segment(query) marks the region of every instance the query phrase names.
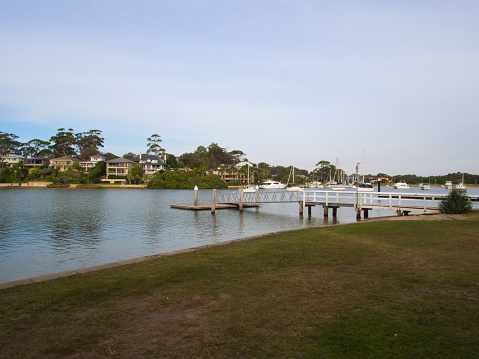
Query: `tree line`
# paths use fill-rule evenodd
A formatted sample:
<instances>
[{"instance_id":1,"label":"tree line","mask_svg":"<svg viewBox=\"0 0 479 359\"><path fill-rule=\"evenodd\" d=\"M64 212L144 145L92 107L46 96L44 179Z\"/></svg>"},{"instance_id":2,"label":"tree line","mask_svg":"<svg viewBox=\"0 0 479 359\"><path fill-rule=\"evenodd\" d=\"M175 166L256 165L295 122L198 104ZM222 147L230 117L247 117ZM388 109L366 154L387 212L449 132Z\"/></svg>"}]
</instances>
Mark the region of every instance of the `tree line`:
<instances>
[{"instance_id":1,"label":"tree line","mask_svg":"<svg viewBox=\"0 0 479 359\"><path fill-rule=\"evenodd\" d=\"M242 174L244 178L249 170L251 183L258 183L272 177L279 181L301 184L308 182L316 181L324 183L330 180L350 179L352 175L328 161L322 160L317 163L313 171L295 168L295 178L291 178L292 166L273 166L264 162L250 164L246 155L243 151L236 149L231 151L214 142L207 146L199 145L194 152L183 153L178 157L173 154L166 153L165 149L161 147L162 140L160 134L154 134L147 138L146 153L160 156L165 155L167 165L169 170L179 170L184 169L191 170L197 176L205 176L212 171ZM24 143L20 142L17 135L0 131L0 156L2 157L8 154L15 154L30 158L34 157L53 158L67 156L86 161L93 155L102 155L108 160L120 157L112 153L103 153L99 150L104 146L104 139L100 130L95 129L83 132L76 132L71 128L59 128L56 134L51 136L49 140L33 139ZM432 184L444 184L447 179L457 183L462 181L463 173L451 173L446 175L423 177L410 174L402 175L388 175L384 173L364 175L365 182L374 181L381 177L386 184L386 177L392 182L405 181L410 184L418 184L422 182L428 182ZM466 184L477 184L479 176L465 173L464 178ZM121 157L125 158L138 158L138 154L128 152ZM133 176L132 182L141 182L141 171ZM237 165L242 162L248 163L238 169ZM20 176L14 175L15 180ZM39 173L37 178L42 179ZM13 174L9 174L10 179Z\"/></svg>"}]
</instances>

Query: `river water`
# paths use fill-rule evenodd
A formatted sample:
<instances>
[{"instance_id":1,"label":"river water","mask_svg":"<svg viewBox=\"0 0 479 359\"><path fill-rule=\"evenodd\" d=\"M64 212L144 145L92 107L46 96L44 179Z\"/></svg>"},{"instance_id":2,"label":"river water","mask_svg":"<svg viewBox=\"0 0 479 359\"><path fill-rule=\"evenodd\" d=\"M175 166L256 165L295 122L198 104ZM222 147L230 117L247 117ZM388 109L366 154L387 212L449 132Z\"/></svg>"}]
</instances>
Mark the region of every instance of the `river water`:
<instances>
[{"instance_id":1,"label":"river water","mask_svg":"<svg viewBox=\"0 0 479 359\"><path fill-rule=\"evenodd\" d=\"M242 214L235 209L217 210L215 216L208 211L190 211L169 208L172 203L193 203L193 190L119 189L0 189L0 283L139 257L279 231L341 223L356 222L356 215L352 208L339 208L337 220L323 218L323 210L320 206L312 208L312 215L299 216L299 207L297 203L265 204L259 208L246 208ZM211 202L212 190L199 190L199 202ZM372 210L369 217L395 215L391 210ZM442 188L432 188L431 193L448 193ZM479 190L473 187L468 193L478 196ZM405 192L419 192L416 186ZM233 190L222 190L217 193L231 192Z\"/></svg>"}]
</instances>

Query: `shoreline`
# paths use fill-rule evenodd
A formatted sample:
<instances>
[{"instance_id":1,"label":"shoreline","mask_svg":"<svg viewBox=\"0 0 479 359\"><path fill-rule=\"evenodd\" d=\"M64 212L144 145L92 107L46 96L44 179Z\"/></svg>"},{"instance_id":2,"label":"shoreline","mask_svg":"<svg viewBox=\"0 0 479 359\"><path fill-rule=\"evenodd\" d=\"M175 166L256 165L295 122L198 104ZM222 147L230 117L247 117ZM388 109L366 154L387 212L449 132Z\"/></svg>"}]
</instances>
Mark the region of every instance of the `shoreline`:
<instances>
[{"instance_id":1,"label":"shoreline","mask_svg":"<svg viewBox=\"0 0 479 359\"><path fill-rule=\"evenodd\" d=\"M244 241L285 232L291 232L314 228L323 228L335 226L343 226L347 225L383 221L406 220L460 220L462 215L453 215L420 213L418 214L411 214L408 216L395 216L375 217L364 219L358 222L339 224L331 224L324 226L310 227L271 232L257 235L240 238L178 250L166 252L113 262L87 267L70 270L33 277L0 283L0 291L4 289L41 282L83 273L88 273L110 268L113 268L169 256L185 253L193 252L213 247L227 244L239 241Z\"/></svg>"}]
</instances>

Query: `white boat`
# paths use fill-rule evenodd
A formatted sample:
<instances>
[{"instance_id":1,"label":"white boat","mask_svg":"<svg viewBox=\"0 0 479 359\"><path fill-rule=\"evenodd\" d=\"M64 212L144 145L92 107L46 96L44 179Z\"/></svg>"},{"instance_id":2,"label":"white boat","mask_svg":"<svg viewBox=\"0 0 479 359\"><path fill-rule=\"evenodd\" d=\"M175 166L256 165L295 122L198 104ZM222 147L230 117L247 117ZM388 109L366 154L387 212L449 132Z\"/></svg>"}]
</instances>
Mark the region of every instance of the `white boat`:
<instances>
[{"instance_id":1,"label":"white boat","mask_svg":"<svg viewBox=\"0 0 479 359\"><path fill-rule=\"evenodd\" d=\"M456 190L462 191L466 191L467 189L467 187L463 184L465 183L458 183L460 184L456 185Z\"/></svg>"},{"instance_id":2,"label":"white boat","mask_svg":"<svg viewBox=\"0 0 479 359\"><path fill-rule=\"evenodd\" d=\"M466 191L467 189L467 188L464 184L464 174L463 172L462 181L462 182L457 185L456 186L456 190L462 191Z\"/></svg>"},{"instance_id":3,"label":"white boat","mask_svg":"<svg viewBox=\"0 0 479 359\"><path fill-rule=\"evenodd\" d=\"M373 192L374 190L374 188L372 184L370 183L359 183L356 188L358 192Z\"/></svg>"},{"instance_id":4,"label":"white boat","mask_svg":"<svg viewBox=\"0 0 479 359\"><path fill-rule=\"evenodd\" d=\"M293 163L292 170L290 173L290 176L288 178L288 182L286 186L287 191L301 191L304 189L300 187L295 185L294 182L295 178L294 171L294 165ZM290 187L288 187L289 183L289 180L290 178L292 172L293 185Z\"/></svg>"},{"instance_id":5,"label":"white boat","mask_svg":"<svg viewBox=\"0 0 479 359\"><path fill-rule=\"evenodd\" d=\"M260 188L257 186L248 186L248 187L243 189L244 194L245 193L249 193L256 192L257 188L258 189Z\"/></svg>"},{"instance_id":6,"label":"white boat","mask_svg":"<svg viewBox=\"0 0 479 359\"><path fill-rule=\"evenodd\" d=\"M445 189L451 190L453 187L452 181L446 181L445 185L444 186Z\"/></svg>"},{"instance_id":7,"label":"white boat","mask_svg":"<svg viewBox=\"0 0 479 359\"><path fill-rule=\"evenodd\" d=\"M286 188L288 192L289 191L303 191L304 189L304 188L297 186L291 186L293 187L288 187Z\"/></svg>"},{"instance_id":8,"label":"white boat","mask_svg":"<svg viewBox=\"0 0 479 359\"><path fill-rule=\"evenodd\" d=\"M268 180L263 183L263 184L259 186L259 188L264 189L282 189L286 188L286 185L278 181Z\"/></svg>"},{"instance_id":9,"label":"white boat","mask_svg":"<svg viewBox=\"0 0 479 359\"><path fill-rule=\"evenodd\" d=\"M398 182L392 186L396 189L409 189L409 187L406 182L400 182L402 181Z\"/></svg>"},{"instance_id":10,"label":"white boat","mask_svg":"<svg viewBox=\"0 0 479 359\"><path fill-rule=\"evenodd\" d=\"M429 190L431 189L429 183L420 183L419 186L420 189L423 190Z\"/></svg>"}]
</instances>

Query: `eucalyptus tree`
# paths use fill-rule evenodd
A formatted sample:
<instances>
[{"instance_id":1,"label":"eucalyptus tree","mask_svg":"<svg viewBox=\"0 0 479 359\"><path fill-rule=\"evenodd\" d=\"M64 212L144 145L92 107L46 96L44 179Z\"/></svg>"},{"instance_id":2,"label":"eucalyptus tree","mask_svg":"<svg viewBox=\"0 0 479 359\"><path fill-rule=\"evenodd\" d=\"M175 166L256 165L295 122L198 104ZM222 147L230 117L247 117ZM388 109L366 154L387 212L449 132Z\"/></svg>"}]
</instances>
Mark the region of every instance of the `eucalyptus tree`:
<instances>
[{"instance_id":1,"label":"eucalyptus tree","mask_svg":"<svg viewBox=\"0 0 479 359\"><path fill-rule=\"evenodd\" d=\"M165 149L164 149L159 145L162 141L161 136L158 134L153 134L147 139L148 143L147 145L148 149L147 150L147 154L153 154L159 156L163 155L165 153Z\"/></svg>"},{"instance_id":2,"label":"eucalyptus tree","mask_svg":"<svg viewBox=\"0 0 479 359\"><path fill-rule=\"evenodd\" d=\"M322 160L316 164L316 167L314 171L315 175L319 178L321 182L328 180L329 178L335 174L336 170L336 166L332 164L328 161Z\"/></svg>"},{"instance_id":3,"label":"eucalyptus tree","mask_svg":"<svg viewBox=\"0 0 479 359\"><path fill-rule=\"evenodd\" d=\"M18 137L17 135L11 133L7 133L0 131L0 156L4 156L8 154L19 154L23 145L21 142L17 141Z\"/></svg>"},{"instance_id":4,"label":"eucalyptus tree","mask_svg":"<svg viewBox=\"0 0 479 359\"><path fill-rule=\"evenodd\" d=\"M52 155L55 157L67 156L71 156L76 157L77 155L75 148L77 138L74 133L72 127L65 131L65 128L58 128L58 133L50 138L50 144L49 148L53 151Z\"/></svg>"},{"instance_id":5,"label":"eucalyptus tree","mask_svg":"<svg viewBox=\"0 0 479 359\"><path fill-rule=\"evenodd\" d=\"M48 157L52 155L52 151L49 147L50 143L51 142L38 139L32 139L25 144L22 151L24 156L29 157Z\"/></svg>"},{"instance_id":6,"label":"eucalyptus tree","mask_svg":"<svg viewBox=\"0 0 479 359\"><path fill-rule=\"evenodd\" d=\"M91 156L99 154L99 147L103 147L104 138L100 137L102 131L94 129L95 130L90 130L86 132L80 133L75 134L75 144L77 148L80 155L79 157L85 160Z\"/></svg>"}]
</instances>

